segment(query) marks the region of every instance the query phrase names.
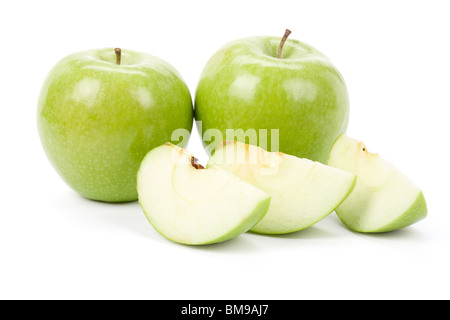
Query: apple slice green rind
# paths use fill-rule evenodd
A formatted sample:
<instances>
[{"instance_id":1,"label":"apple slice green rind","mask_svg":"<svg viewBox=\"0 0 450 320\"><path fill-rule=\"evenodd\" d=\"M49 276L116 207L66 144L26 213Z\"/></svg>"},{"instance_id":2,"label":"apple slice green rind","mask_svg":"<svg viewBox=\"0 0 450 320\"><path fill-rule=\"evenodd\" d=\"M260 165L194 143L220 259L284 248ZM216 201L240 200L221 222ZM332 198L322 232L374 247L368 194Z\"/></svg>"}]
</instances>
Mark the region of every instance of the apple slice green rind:
<instances>
[{"instance_id":1,"label":"apple slice green rind","mask_svg":"<svg viewBox=\"0 0 450 320\"><path fill-rule=\"evenodd\" d=\"M239 142L226 142L216 149L209 162L207 167L218 166L238 176L271 196L271 202L267 214L254 226L250 230L257 233L274 234L283 234L302 230L314 224L328 215L350 194L356 183L356 179L353 174L306 159L299 158L286 154L266 151L261 148Z\"/></svg>"},{"instance_id":2,"label":"apple slice green rind","mask_svg":"<svg viewBox=\"0 0 450 320\"><path fill-rule=\"evenodd\" d=\"M233 238L247 231L261 219L266 213L270 203L270 196L232 174L226 171L216 167L205 169L196 163L195 158L185 150L174 145L168 143L150 151L143 160L138 173L137 186L140 204L148 220L158 232L167 238L175 242L191 245L201 245L222 242Z\"/></svg>"},{"instance_id":3,"label":"apple slice green rind","mask_svg":"<svg viewBox=\"0 0 450 320\"><path fill-rule=\"evenodd\" d=\"M336 209L336 213L344 224L351 230L368 233L386 232L403 228L427 217L427 207L424 195L419 188L396 168L377 154L370 153L364 144L343 134L336 141L331 151L328 163L329 165L357 175L357 184L351 195Z\"/></svg>"}]
</instances>

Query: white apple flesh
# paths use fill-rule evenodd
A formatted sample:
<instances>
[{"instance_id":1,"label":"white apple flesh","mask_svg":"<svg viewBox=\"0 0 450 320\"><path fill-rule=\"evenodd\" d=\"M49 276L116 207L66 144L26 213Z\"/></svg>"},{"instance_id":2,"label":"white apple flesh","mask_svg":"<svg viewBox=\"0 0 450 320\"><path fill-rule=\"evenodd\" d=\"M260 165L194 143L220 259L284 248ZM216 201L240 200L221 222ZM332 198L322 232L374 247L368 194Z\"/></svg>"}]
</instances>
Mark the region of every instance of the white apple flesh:
<instances>
[{"instance_id":1,"label":"white apple flesh","mask_svg":"<svg viewBox=\"0 0 450 320\"><path fill-rule=\"evenodd\" d=\"M251 228L253 232L269 234L283 234L302 230L314 224L328 215L349 195L356 183L354 175L346 172L314 161L276 152L268 152L258 147L238 142L226 142L214 152L207 167L215 165L233 173L271 196L271 203L268 211L264 218Z\"/></svg>"},{"instance_id":2,"label":"white apple flesh","mask_svg":"<svg viewBox=\"0 0 450 320\"><path fill-rule=\"evenodd\" d=\"M180 243L192 245L197 245L217 243L231 239L247 231L261 219L267 211L270 201L270 196L232 174L217 167L206 169L197 164L195 158L185 150L174 145L167 143L150 151L144 159L138 173L138 183L137 187L140 203L147 218L157 231L170 240Z\"/></svg>"},{"instance_id":3,"label":"white apple flesh","mask_svg":"<svg viewBox=\"0 0 450 320\"><path fill-rule=\"evenodd\" d=\"M346 226L354 231L370 233L391 231L408 226L426 217L427 213L426 202L422 191L396 168L377 154L370 153L364 144L343 134L336 141L331 151L328 164L335 167L357 175L357 183L353 193L335 210L339 217Z\"/></svg>"}]
</instances>

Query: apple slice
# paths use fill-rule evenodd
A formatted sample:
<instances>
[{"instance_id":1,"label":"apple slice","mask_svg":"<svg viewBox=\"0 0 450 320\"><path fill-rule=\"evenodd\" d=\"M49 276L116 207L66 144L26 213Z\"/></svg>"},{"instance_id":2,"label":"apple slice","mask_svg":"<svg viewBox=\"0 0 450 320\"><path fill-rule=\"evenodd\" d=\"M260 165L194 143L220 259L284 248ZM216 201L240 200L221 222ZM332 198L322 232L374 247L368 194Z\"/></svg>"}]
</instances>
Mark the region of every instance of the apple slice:
<instances>
[{"instance_id":1,"label":"apple slice","mask_svg":"<svg viewBox=\"0 0 450 320\"><path fill-rule=\"evenodd\" d=\"M137 187L140 203L147 218L157 231L170 240L183 244L196 245L218 243L235 237L247 231L266 214L270 201L270 196L227 171L214 167L207 169L196 163L196 159L186 151L169 142L150 151L143 160L139 169Z\"/></svg>"},{"instance_id":2,"label":"apple slice","mask_svg":"<svg viewBox=\"0 0 450 320\"><path fill-rule=\"evenodd\" d=\"M261 148L239 142L224 142L221 147L217 148L209 162L207 167L215 165L233 173L271 196L271 202L266 216L250 230L258 233L277 234L289 233L307 228L331 213L350 193L355 186L356 180L355 175L313 161L281 153L268 152Z\"/></svg>"},{"instance_id":3,"label":"apple slice","mask_svg":"<svg viewBox=\"0 0 450 320\"><path fill-rule=\"evenodd\" d=\"M335 167L357 175L357 183L353 192L336 210L337 215L347 227L355 231L368 233L375 232L387 232L408 226L427 216L427 208L424 196L420 189L392 165L378 155L369 152L364 144L342 134L335 142L330 154L328 164Z\"/></svg>"}]
</instances>

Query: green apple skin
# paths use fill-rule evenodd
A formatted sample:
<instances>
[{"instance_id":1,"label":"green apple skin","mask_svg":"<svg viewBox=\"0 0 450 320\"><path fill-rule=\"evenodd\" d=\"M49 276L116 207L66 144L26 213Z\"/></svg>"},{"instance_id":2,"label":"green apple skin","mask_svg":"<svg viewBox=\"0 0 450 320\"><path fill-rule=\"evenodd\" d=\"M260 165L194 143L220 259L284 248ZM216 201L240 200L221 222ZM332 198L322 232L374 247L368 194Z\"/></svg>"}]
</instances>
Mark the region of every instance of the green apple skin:
<instances>
[{"instance_id":1,"label":"green apple skin","mask_svg":"<svg viewBox=\"0 0 450 320\"><path fill-rule=\"evenodd\" d=\"M426 218L427 216L427 206L425 198L422 191L421 191L411 206L400 216L395 220L388 224L378 229L372 230L367 233L381 233L393 231L404 228ZM362 233L366 232L363 230L355 230Z\"/></svg>"},{"instance_id":2,"label":"green apple skin","mask_svg":"<svg viewBox=\"0 0 450 320\"><path fill-rule=\"evenodd\" d=\"M226 129L255 129L258 134L258 145L269 151L280 151L284 153L321 162L325 164L332 146L337 137L346 131L349 117L349 104L346 86L340 73L323 54L305 43L289 39L285 42L281 58L276 57L280 39L276 37L251 37L234 41L226 45L211 57L202 72L195 96L195 121L201 121L202 137L208 129L218 129L226 140ZM271 129L279 129L279 148L271 144ZM268 129L267 146L261 144L259 129ZM234 139L242 142L253 143L240 139ZM204 141L205 147L210 142ZM218 144L222 141L214 141Z\"/></svg>"},{"instance_id":3,"label":"green apple skin","mask_svg":"<svg viewBox=\"0 0 450 320\"><path fill-rule=\"evenodd\" d=\"M270 203L270 196L268 198L259 203L246 219L242 220L242 222L234 228L228 232L218 237L205 242L193 243L185 241L181 241L170 236L160 231L158 227L154 225L149 217L149 213L145 211L145 209L141 204L141 207L148 221L158 233L168 240L179 243L185 245L194 246L198 246L215 244L224 242L235 238L244 233L249 231L251 227L258 223L266 213L269 207Z\"/></svg>"},{"instance_id":4,"label":"green apple skin","mask_svg":"<svg viewBox=\"0 0 450 320\"><path fill-rule=\"evenodd\" d=\"M125 202L137 200L136 175L142 160L149 150L166 142L170 142L172 133L176 129L183 128L191 132L193 117L192 99L188 88L176 70L166 62L151 55L123 49L120 65L116 63L116 54L114 49L106 48L75 53L61 60L50 72L43 85L38 104L37 121L38 129L43 147L49 159L64 181L77 192L88 199L110 202ZM180 146L186 145L188 141L181 141Z\"/></svg>"}]
</instances>

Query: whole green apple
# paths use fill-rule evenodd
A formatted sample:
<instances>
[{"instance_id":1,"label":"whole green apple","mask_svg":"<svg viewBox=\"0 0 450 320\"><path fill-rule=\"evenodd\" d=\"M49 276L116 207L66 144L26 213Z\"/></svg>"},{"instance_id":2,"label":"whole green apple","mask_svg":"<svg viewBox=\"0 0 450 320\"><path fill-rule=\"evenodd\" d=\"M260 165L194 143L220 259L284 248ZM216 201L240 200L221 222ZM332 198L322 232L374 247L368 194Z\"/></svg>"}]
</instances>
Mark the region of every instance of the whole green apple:
<instances>
[{"instance_id":1,"label":"whole green apple","mask_svg":"<svg viewBox=\"0 0 450 320\"><path fill-rule=\"evenodd\" d=\"M286 39L290 32L288 29L282 39L275 37L252 37L234 41L226 45L211 57L203 71L196 91L195 102L195 117L202 135L204 144L210 152L223 140L235 140L258 145L270 151L279 151L296 156L326 163L329 153L334 142L340 134L346 131L349 115L348 95L345 83L340 73L322 53L301 41ZM235 138L228 136L233 133L234 128Z\"/></svg>"},{"instance_id":2,"label":"whole green apple","mask_svg":"<svg viewBox=\"0 0 450 320\"><path fill-rule=\"evenodd\" d=\"M178 143L181 147L189 141L172 141L172 132L177 129L191 130L193 118L192 99L188 88L176 70L166 62L151 55L128 50L112 49L98 49L72 54L59 62L50 72L43 86L38 105L38 128L43 147L49 159L57 171L69 186L86 198L109 202L123 202L137 200L137 172L142 160L149 150L166 142Z\"/></svg>"}]
</instances>

